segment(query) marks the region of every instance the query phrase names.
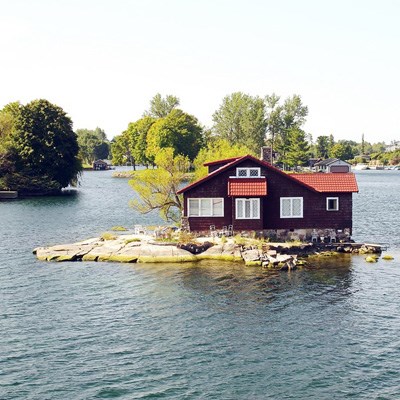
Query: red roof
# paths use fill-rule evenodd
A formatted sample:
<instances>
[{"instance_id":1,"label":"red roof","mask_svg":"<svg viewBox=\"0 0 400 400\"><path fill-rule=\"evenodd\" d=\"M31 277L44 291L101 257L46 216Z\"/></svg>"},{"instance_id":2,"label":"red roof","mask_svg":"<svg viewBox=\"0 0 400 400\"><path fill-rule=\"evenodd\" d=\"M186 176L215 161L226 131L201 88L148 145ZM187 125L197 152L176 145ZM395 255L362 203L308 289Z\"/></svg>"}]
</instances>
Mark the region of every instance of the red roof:
<instances>
[{"instance_id":1,"label":"red roof","mask_svg":"<svg viewBox=\"0 0 400 400\"><path fill-rule=\"evenodd\" d=\"M265 178L233 178L228 180L228 196L263 196L267 195L267 182Z\"/></svg>"},{"instance_id":2,"label":"red roof","mask_svg":"<svg viewBox=\"0 0 400 400\"><path fill-rule=\"evenodd\" d=\"M317 192L358 192L358 188L354 173L320 173L298 174L288 174L266 162L249 155L244 156L234 159L213 172L202 178L181 189L177 192L178 194L183 193L211 179L221 173L245 160L250 160L256 163L284 176L288 179L294 181L310 190ZM214 164L223 163L229 159L212 162Z\"/></svg>"},{"instance_id":3,"label":"red roof","mask_svg":"<svg viewBox=\"0 0 400 400\"><path fill-rule=\"evenodd\" d=\"M358 187L354 173L310 173L308 174L293 174L292 177L312 187L319 192L358 192Z\"/></svg>"}]
</instances>

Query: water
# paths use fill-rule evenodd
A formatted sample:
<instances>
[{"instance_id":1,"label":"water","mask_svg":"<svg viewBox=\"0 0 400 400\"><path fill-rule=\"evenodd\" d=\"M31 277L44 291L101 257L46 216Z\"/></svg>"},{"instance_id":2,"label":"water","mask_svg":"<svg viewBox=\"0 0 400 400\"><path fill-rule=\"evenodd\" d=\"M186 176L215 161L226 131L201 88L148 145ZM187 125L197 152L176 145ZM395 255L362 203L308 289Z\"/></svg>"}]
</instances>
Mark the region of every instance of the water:
<instances>
[{"instance_id":1,"label":"water","mask_svg":"<svg viewBox=\"0 0 400 400\"><path fill-rule=\"evenodd\" d=\"M202 262L197 264L171 265L97 263L48 263L37 261L30 251L36 246L75 241L100 234L114 225L156 224L160 222L157 215L139 216L126 204L133 195L125 179L111 179L111 172L85 172L81 189L76 196L33 199L0 203L0 399L7 399L267 399L343 399L400 399L400 337L400 266L399 211L400 175L398 171L362 171L357 174L360 190L354 197L354 237L359 241L387 242L396 260L369 264L360 256L345 256L327 260L324 264L310 269L285 273L244 267L238 264Z\"/></svg>"}]
</instances>

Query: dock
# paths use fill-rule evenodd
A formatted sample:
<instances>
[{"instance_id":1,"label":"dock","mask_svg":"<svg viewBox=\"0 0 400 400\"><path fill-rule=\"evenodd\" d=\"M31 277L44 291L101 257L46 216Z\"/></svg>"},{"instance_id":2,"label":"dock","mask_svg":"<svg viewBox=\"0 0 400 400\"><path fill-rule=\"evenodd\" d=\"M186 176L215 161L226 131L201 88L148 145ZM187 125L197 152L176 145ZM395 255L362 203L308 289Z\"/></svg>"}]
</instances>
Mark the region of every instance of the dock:
<instances>
[{"instance_id":1,"label":"dock","mask_svg":"<svg viewBox=\"0 0 400 400\"><path fill-rule=\"evenodd\" d=\"M18 191L0 191L0 200L3 199L14 199L18 198Z\"/></svg>"}]
</instances>

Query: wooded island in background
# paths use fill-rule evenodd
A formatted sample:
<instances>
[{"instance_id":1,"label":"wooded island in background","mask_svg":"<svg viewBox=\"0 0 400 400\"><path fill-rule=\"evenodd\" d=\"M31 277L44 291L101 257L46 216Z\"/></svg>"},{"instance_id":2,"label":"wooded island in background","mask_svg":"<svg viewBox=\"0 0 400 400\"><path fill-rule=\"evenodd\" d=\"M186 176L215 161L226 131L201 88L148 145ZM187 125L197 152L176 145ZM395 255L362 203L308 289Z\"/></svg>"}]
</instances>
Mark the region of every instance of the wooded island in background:
<instances>
[{"instance_id":1,"label":"wooded island in background","mask_svg":"<svg viewBox=\"0 0 400 400\"><path fill-rule=\"evenodd\" d=\"M338 158L352 163L373 162L389 165L397 165L400 161L400 142L392 142L389 146L382 142L374 144L365 141L363 134L361 143L348 140L335 141L334 135L319 135L314 142L312 136L304 131L303 127L308 115L308 107L304 105L299 95L294 95L283 100L275 94L260 97L236 92L225 97L213 115L213 126L209 128L202 126L196 117L179 109L180 100L171 94L164 97L157 93L150 102L149 109L144 112L141 118L129 124L126 130L109 141L105 132L101 128L72 130L72 122L62 108L42 99L22 105L18 102L10 103L0 110L0 190L18 190L23 194L48 194L58 192L62 188L76 183L83 166L91 168L95 160L112 158L113 165L131 165L134 170L137 165L159 168L136 174L132 187L144 196L139 207L142 212L161 206L154 199L165 196L165 191L174 188L171 202L162 213L171 217L171 204L179 204L176 185L180 186L188 170L193 171L193 179L198 179L207 174L203 164L213 160L251 154L257 157L262 146L270 147L273 165L285 170L296 170L309 165L310 159ZM165 188L155 187L149 189L154 182L160 182L161 174Z\"/></svg>"}]
</instances>

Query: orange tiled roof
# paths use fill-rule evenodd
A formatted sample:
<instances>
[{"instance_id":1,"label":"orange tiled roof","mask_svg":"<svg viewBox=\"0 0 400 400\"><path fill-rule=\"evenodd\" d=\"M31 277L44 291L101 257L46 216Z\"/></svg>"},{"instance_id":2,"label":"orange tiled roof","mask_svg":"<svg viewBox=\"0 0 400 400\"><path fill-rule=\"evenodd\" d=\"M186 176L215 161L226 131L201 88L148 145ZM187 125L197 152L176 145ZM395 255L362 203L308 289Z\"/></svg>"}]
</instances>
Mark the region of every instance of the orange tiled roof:
<instances>
[{"instance_id":1,"label":"orange tiled roof","mask_svg":"<svg viewBox=\"0 0 400 400\"><path fill-rule=\"evenodd\" d=\"M308 174L292 174L291 176L296 179L305 184L313 188L319 192L358 192L358 187L354 173L310 173Z\"/></svg>"},{"instance_id":2,"label":"orange tiled roof","mask_svg":"<svg viewBox=\"0 0 400 400\"><path fill-rule=\"evenodd\" d=\"M228 196L245 196L247 197L252 196L263 196L267 195L267 182L265 178L231 178L228 182Z\"/></svg>"}]
</instances>

